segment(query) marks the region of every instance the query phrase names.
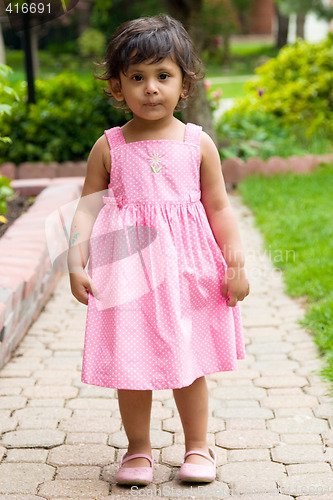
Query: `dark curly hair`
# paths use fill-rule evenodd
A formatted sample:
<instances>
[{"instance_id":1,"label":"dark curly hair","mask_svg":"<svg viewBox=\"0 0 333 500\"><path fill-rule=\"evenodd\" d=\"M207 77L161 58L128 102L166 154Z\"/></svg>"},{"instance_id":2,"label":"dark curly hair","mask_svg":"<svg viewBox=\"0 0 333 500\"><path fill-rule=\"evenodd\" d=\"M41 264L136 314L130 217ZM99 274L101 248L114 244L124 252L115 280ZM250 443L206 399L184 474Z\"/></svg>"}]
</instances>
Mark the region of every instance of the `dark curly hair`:
<instances>
[{"instance_id":1,"label":"dark curly hair","mask_svg":"<svg viewBox=\"0 0 333 500\"><path fill-rule=\"evenodd\" d=\"M192 92L195 83L203 77L200 73L201 67L201 60L197 54L192 41L184 27L181 23L168 15L161 14L153 17L144 17L126 22L118 27L108 46L104 62L96 65L105 71L101 74L96 74L95 78L108 81L112 78L118 78L122 71L125 75L129 65L148 61L153 64L171 56L181 69L183 77L189 82L188 96ZM183 109L185 100L181 97L175 110ZM128 109L126 103L117 103L114 99L113 104L124 109ZM107 88L103 90L108 96L113 97Z\"/></svg>"}]
</instances>

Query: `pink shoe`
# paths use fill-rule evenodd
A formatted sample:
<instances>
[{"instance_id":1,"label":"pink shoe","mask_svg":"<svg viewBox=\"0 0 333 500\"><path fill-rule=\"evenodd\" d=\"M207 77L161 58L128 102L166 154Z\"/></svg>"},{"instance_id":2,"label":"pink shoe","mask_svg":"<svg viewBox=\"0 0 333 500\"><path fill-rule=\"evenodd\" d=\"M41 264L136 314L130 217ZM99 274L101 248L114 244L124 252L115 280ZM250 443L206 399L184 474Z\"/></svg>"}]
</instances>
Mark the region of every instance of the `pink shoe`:
<instances>
[{"instance_id":1,"label":"pink shoe","mask_svg":"<svg viewBox=\"0 0 333 500\"><path fill-rule=\"evenodd\" d=\"M187 456L194 454L202 456L212 462L212 465L203 465L188 463L183 463L180 469L179 477L182 481L189 482L211 482L215 480L216 476L216 456L214 451L210 446L209 449L210 456L202 451L193 450L186 453L185 452L184 459L185 462Z\"/></svg>"},{"instance_id":2,"label":"pink shoe","mask_svg":"<svg viewBox=\"0 0 333 500\"><path fill-rule=\"evenodd\" d=\"M153 478L153 473L154 459L145 454L134 454L125 458L125 454L121 462L120 467L116 476L116 482L120 484L143 485L147 485L152 482ZM125 468L121 466L125 463L130 460L138 457L142 457L148 459L152 465L149 467L131 467Z\"/></svg>"}]
</instances>

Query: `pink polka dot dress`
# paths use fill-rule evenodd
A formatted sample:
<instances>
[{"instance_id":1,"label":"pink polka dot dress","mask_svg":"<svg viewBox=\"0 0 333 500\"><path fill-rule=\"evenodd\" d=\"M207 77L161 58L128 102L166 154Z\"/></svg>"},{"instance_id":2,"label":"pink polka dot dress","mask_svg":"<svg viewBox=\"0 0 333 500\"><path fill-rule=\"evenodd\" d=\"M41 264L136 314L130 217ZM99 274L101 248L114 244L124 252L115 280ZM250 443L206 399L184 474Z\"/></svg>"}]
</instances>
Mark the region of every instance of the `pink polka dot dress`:
<instances>
[{"instance_id":1,"label":"pink polka dot dress","mask_svg":"<svg viewBox=\"0 0 333 500\"><path fill-rule=\"evenodd\" d=\"M149 140L126 143L120 127L116 127L105 131L110 146L111 158L111 171L108 195L103 197L105 203L96 220L90 238L90 255L88 271L100 295L98 299L89 294L82 373L82 381L88 384L120 389L143 390L174 389L189 386L196 379L207 374L237 369L237 360L245 357L243 334L239 307L229 308L221 292L222 281L226 268L226 263L212 233L204 207L200 200L200 143L201 127L187 123L184 141L166 140Z\"/></svg>"}]
</instances>

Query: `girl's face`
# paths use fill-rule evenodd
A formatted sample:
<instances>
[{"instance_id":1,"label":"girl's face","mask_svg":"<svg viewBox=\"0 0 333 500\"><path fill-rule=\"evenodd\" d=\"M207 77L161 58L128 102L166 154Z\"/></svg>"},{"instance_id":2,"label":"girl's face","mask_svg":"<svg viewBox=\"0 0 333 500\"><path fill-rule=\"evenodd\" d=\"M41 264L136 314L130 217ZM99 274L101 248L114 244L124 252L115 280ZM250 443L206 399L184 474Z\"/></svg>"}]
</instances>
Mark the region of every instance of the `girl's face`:
<instances>
[{"instance_id":1,"label":"girl's face","mask_svg":"<svg viewBox=\"0 0 333 500\"><path fill-rule=\"evenodd\" d=\"M132 110L134 116L146 120L159 120L172 115L180 97L186 98L188 87L186 82L183 78L181 69L170 56L160 62L149 64L149 61L136 64L130 65L126 73L121 73L119 80L113 79L108 81L109 87L114 97L119 101L125 100L128 106Z\"/></svg>"}]
</instances>

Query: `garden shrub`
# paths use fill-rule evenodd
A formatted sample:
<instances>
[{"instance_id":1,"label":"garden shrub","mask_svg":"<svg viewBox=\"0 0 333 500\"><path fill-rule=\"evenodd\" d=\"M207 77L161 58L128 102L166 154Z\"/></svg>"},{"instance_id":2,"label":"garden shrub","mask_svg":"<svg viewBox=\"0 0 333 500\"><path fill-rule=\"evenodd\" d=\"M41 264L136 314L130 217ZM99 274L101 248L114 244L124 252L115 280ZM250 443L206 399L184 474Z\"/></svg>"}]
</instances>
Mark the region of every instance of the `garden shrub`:
<instances>
[{"instance_id":1,"label":"garden shrub","mask_svg":"<svg viewBox=\"0 0 333 500\"><path fill-rule=\"evenodd\" d=\"M12 115L0 117L0 129L12 138L12 144L0 144L0 162L11 161L17 164L27 161L61 162L87 159L93 144L105 129L125 123L124 114L112 108L102 89L105 83L94 79L85 80L72 73L63 73L50 80L36 80L35 84L36 92L36 104L28 104L23 97L26 93L26 82L21 82L17 89L18 94L22 97L21 101L13 103Z\"/></svg>"},{"instance_id":2,"label":"garden shrub","mask_svg":"<svg viewBox=\"0 0 333 500\"><path fill-rule=\"evenodd\" d=\"M91 28L87 28L78 39L79 54L83 57L93 57L97 58L102 56L104 54L106 46L106 39L105 35L98 30Z\"/></svg>"},{"instance_id":3,"label":"garden shrub","mask_svg":"<svg viewBox=\"0 0 333 500\"><path fill-rule=\"evenodd\" d=\"M11 112L12 108L12 101L19 98L12 88L8 86L8 83L6 79L8 75L11 70L11 68L3 64L0 64L0 102L3 104L0 104L0 117L4 115L9 116ZM6 213L7 209L7 200L13 195L14 191L10 186L11 180L4 176L0 175L0 223L6 223L7 220L2 214ZM7 136L3 136L3 130L0 133L0 144L11 144L11 139Z\"/></svg>"},{"instance_id":4,"label":"garden shrub","mask_svg":"<svg viewBox=\"0 0 333 500\"><path fill-rule=\"evenodd\" d=\"M286 139L291 140L287 130L281 127L275 117L271 114L254 111L243 113L239 111L229 110L222 118L217 126L217 132L220 139L221 155L223 159L232 157L247 158L256 156L265 159L276 154L280 143L284 146Z\"/></svg>"},{"instance_id":5,"label":"garden shrub","mask_svg":"<svg viewBox=\"0 0 333 500\"><path fill-rule=\"evenodd\" d=\"M11 114L13 102L15 99L18 100L18 97L16 93L8 84L7 78L9 73L12 71L10 67L0 63L0 117L3 115L9 115ZM10 143L11 141L9 137L3 135L3 130L1 129L0 136L0 143Z\"/></svg>"},{"instance_id":6,"label":"garden shrub","mask_svg":"<svg viewBox=\"0 0 333 500\"><path fill-rule=\"evenodd\" d=\"M7 49L6 47L6 57L7 63L11 68L15 70L18 68L20 68L24 67L24 52L21 50L15 50Z\"/></svg>"},{"instance_id":7,"label":"garden shrub","mask_svg":"<svg viewBox=\"0 0 333 500\"><path fill-rule=\"evenodd\" d=\"M271 114L278 118L280 124L288 129L301 126L305 129L306 135L310 137L320 130L321 134L333 135L333 35L329 34L327 38L318 43L309 43L300 39L292 46L283 47L277 56L256 69L258 79L247 83L245 87L246 96L242 99L238 100L235 106L235 112L246 113L250 111L257 111Z\"/></svg>"},{"instance_id":8,"label":"garden shrub","mask_svg":"<svg viewBox=\"0 0 333 500\"><path fill-rule=\"evenodd\" d=\"M265 159L275 155L286 157L294 154L301 155L308 153L319 154L328 151L332 142L333 126L333 35L329 35L324 41L313 45L300 39L292 46L283 47L277 56L256 69L258 79L245 84L245 97L236 99L233 108L223 114L216 125L222 159L235 156L245 159L255 156Z\"/></svg>"},{"instance_id":9,"label":"garden shrub","mask_svg":"<svg viewBox=\"0 0 333 500\"><path fill-rule=\"evenodd\" d=\"M0 214L5 214L7 210L7 202L8 198L12 197L14 193L14 192L10 185L12 180L4 176L0 175ZM7 222L5 218L4 217L0 215L0 222L4 223Z\"/></svg>"},{"instance_id":10,"label":"garden shrub","mask_svg":"<svg viewBox=\"0 0 333 500\"><path fill-rule=\"evenodd\" d=\"M38 57L40 65L44 70L54 74L62 72L71 72L75 73L83 69L83 67L87 67L87 71L91 71L92 63L88 66L86 62L81 60L69 53L62 53L58 55L55 55L50 52L46 51L38 50Z\"/></svg>"}]
</instances>

